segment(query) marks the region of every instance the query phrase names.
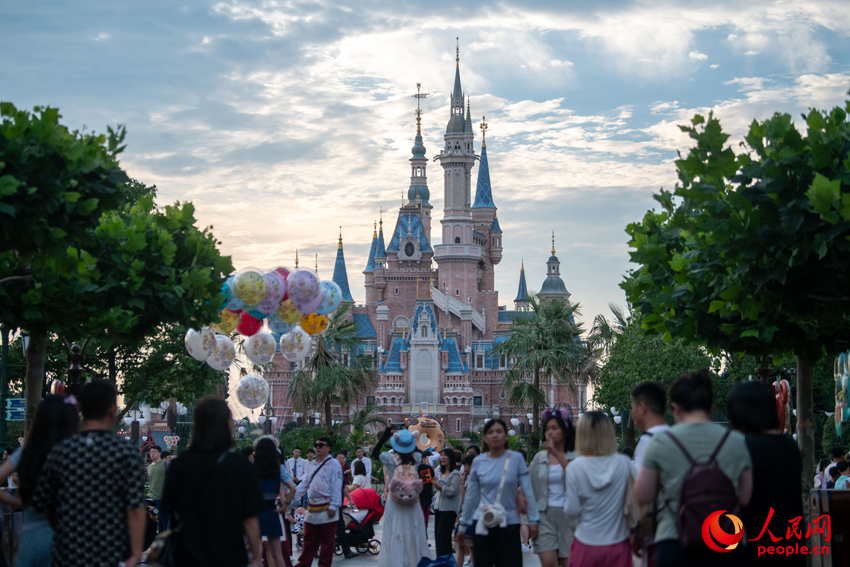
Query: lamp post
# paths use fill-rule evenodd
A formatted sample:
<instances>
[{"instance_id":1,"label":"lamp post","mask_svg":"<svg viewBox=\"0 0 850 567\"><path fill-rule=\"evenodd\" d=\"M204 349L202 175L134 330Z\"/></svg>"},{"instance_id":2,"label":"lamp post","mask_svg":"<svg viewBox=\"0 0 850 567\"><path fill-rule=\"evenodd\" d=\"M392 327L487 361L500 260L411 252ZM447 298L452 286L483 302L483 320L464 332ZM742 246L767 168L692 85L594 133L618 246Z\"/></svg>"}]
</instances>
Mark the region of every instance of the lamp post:
<instances>
[{"instance_id":1,"label":"lamp post","mask_svg":"<svg viewBox=\"0 0 850 567\"><path fill-rule=\"evenodd\" d=\"M140 436L140 428L144 426L147 422L144 416L144 412L137 407L129 410L128 410L123 419L124 423L130 428L130 438L135 447L138 443Z\"/></svg>"}]
</instances>

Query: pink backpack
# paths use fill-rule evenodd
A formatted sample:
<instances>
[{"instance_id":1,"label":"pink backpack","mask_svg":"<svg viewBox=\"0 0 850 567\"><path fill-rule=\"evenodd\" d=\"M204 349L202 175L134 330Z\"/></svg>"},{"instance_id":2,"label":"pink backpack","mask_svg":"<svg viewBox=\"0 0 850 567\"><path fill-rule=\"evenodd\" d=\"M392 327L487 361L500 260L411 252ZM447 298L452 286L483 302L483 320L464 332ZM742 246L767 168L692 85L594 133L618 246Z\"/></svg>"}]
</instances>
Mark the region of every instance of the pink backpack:
<instances>
[{"instance_id":1,"label":"pink backpack","mask_svg":"<svg viewBox=\"0 0 850 567\"><path fill-rule=\"evenodd\" d=\"M423 484L417 473L416 466L409 464L401 465L401 460L398 454L393 453L392 456L396 464L396 467L389 485L389 490L391 498L399 504L410 506L419 503L419 496L422 491Z\"/></svg>"}]
</instances>

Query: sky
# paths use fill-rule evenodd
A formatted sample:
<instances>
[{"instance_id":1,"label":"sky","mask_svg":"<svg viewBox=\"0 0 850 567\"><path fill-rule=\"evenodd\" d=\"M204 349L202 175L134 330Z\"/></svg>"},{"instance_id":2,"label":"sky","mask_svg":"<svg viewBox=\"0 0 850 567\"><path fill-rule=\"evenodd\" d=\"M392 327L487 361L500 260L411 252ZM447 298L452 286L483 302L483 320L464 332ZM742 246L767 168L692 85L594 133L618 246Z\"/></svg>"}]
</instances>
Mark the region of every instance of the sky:
<instances>
[{"instance_id":1,"label":"sky","mask_svg":"<svg viewBox=\"0 0 850 567\"><path fill-rule=\"evenodd\" d=\"M293 265L297 247L302 265L312 267L317 253L319 276L330 279L341 226L352 296L364 300L363 276L374 220L385 210L385 229L392 230L401 198L409 186L409 158L415 132L416 82L423 84L423 138L430 158L442 147L454 77L456 37L459 41L461 82L470 102L479 149L478 123L485 114L493 196L503 234L504 257L495 274L500 303L511 308L523 260L530 291L541 288L554 229L562 276L588 327L596 314L609 314L607 303L625 304L619 284L630 267L625 227L653 207L652 192L676 186L676 154L691 146L678 127L698 112L718 115L736 151L750 121L788 111L800 124L802 111L843 105L850 83L850 11L845 0L741 1L621 0L526 2L351 2L303 1L129 2L6 0L0 4L0 98L24 109L43 104L59 108L67 126L103 133L108 125L125 124L129 133L121 163L130 176L158 187L158 202L194 201L200 225L210 225L237 268ZM435 221L442 217L442 173L433 162L428 171Z\"/></svg>"}]
</instances>

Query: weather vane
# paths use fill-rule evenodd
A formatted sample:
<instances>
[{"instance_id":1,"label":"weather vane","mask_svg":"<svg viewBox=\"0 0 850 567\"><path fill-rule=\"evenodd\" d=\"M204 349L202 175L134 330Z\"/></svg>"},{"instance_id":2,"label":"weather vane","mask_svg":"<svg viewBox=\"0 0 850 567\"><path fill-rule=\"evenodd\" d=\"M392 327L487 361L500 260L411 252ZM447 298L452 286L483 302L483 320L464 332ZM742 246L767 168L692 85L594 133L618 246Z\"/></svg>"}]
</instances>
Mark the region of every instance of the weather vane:
<instances>
[{"instance_id":1,"label":"weather vane","mask_svg":"<svg viewBox=\"0 0 850 567\"><path fill-rule=\"evenodd\" d=\"M459 37L456 37L456 66L459 67Z\"/></svg>"},{"instance_id":2,"label":"weather vane","mask_svg":"<svg viewBox=\"0 0 850 567\"><path fill-rule=\"evenodd\" d=\"M416 85L417 89L417 93L411 96L417 99L417 107L416 111L417 123L417 135L421 134L421 115L420 100L425 98L431 93L421 93L421 83L417 82Z\"/></svg>"},{"instance_id":3,"label":"weather vane","mask_svg":"<svg viewBox=\"0 0 850 567\"><path fill-rule=\"evenodd\" d=\"M480 126L482 133L482 147L486 147L486 131L488 128L488 124L484 121L486 120L486 116L482 116L482 120L480 124Z\"/></svg>"}]
</instances>

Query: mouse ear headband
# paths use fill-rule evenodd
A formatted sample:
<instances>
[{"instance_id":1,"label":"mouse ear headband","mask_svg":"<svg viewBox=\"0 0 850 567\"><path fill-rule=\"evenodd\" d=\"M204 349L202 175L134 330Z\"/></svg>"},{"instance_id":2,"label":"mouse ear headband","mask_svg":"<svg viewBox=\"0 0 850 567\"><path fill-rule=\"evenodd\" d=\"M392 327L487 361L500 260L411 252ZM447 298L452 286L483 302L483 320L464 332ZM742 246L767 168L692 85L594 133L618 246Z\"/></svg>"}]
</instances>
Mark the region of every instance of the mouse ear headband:
<instances>
[{"instance_id":1,"label":"mouse ear headband","mask_svg":"<svg viewBox=\"0 0 850 567\"><path fill-rule=\"evenodd\" d=\"M566 424L571 425L570 413L564 408L559 409L554 411L550 409L543 410L542 417L543 424L554 415L556 415Z\"/></svg>"}]
</instances>

